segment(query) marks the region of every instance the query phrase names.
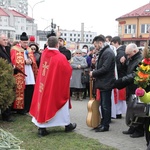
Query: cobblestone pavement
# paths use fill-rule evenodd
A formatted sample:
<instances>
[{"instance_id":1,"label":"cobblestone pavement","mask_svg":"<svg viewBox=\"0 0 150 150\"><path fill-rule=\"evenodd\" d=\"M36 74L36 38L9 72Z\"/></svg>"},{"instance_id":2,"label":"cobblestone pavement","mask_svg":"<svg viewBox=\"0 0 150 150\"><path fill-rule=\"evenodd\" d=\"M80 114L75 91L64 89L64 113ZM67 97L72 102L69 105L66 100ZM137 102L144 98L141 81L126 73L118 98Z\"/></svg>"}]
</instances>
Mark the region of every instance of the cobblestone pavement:
<instances>
[{"instance_id":1,"label":"cobblestone pavement","mask_svg":"<svg viewBox=\"0 0 150 150\"><path fill-rule=\"evenodd\" d=\"M108 132L96 132L91 128L86 125L86 119L88 111L87 110L87 106L88 100L78 101L76 101L72 100L72 109L70 110L71 120L72 122L76 122L77 124L76 132L90 138L97 139L100 143L111 146L118 149L119 150L146 150L146 144L145 137L137 138L130 138L129 135L126 135L122 134L123 129L124 130L127 130L128 128L125 123L125 117L124 117L121 119L113 119L110 125L110 128Z\"/></svg>"}]
</instances>

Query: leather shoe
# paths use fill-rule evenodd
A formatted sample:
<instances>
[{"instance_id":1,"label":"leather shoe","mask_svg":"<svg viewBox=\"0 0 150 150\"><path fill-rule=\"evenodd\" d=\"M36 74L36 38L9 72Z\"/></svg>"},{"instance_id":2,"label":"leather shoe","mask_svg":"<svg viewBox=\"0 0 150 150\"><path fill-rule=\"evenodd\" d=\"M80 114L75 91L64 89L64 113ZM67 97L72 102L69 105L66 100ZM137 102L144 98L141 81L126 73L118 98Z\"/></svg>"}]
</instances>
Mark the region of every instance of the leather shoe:
<instances>
[{"instance_id":1,"label":"leather shoe","mask_svg":"<svg viewBox=\"0 0 150 150\"><path fill-rule=\"evenodd\" d=\"M102 125L100 124L96 127L92 129L95 130L102 127Z\"/></svg>"},{"instance_id":2,"label":"leather shoe","mask_svg":"<svg viewBox=\"0 0 150 150\"><path fill-rule=\"evenodd\" d=\"M97 132L102 132L109 131L109 129L104 127L105 126L102 126L98 128L94 131Z\"/></svg>"},{"instance_id":3,"label":"leather shoe","mask_svg":"<svg viewBox=\"0 0 150 150\"><path fill-rule=\"evenodd\" d=\"M135 133L129 135L131 136L129 137L134 138L143 137L144 135L144 133L133 132Z\"/></svg>"},{"instance_id":4,"label":"leather shoe","mask_svg":"<svg viewBox=\"0 0 150 150\"><path fill-rule=\"evenodd\" d=\"M77 125L76 123L70 123L69 125L65 126L65 132L69 132L75 129Z\"/></svg>"},{"instance_id":5,"label":"leather shoe","mask_svg":"<svg viewBox=\"0 0 150 150\"><path fill-rule=\"evenodd\" d=\"M38 132L39 137L42 137L48 135L50 133L45 129L47 128L40 128L39 127Z\"/></svg>"},{"instance_id":6,"label":"leather shoe","mask_svg":"<svg viewBox=\"0 0 150 150\"><path fill-rule=\"evenodd\" d=\"M133 132L129 131L124 131L121 133L126 134L133 134Z\"/></svg>"},{"instance_id":7,"label":"leather shoe","mask_svg":"<svg viewBox=\"0 0 150 150\"><path fill-rule=\"evenodd\" d=\"M121 119L122 118L122 114L117 114L116 117L116 119Z\"/></svg>"}]
</instances>

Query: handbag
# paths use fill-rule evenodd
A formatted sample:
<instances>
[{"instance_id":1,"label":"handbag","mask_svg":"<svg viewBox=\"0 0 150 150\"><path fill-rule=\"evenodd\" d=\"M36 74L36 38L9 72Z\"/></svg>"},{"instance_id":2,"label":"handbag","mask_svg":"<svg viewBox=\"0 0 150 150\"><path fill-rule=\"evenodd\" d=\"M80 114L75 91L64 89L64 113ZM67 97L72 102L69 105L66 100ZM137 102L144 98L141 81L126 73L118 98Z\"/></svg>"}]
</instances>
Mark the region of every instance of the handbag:
<instances>
[{"instance_id":1,"label":"handbag","mask_svg":"<svg viewBox=\"0 0 150 150\"><path fill-rule=\"evenodd\" d=\"M145 120L141 118L149 117L149 112L150 108L149 110L150 105L145 103L140 102L139 98L134 94L130 96L127 107L126 118L126 123L129 127L130 126L138 124L143 124L143 120Z\"/></svg>"},{"instance_id":2,"label":"handbag","mask_svg":"<svg viewBox=\"0 0 150 150\"><path fill-rule=\"evenodd\" d=\"M82 84L86 84L89 83L89 74L87 74L84 72L82 72L81 75L81 82Z\"/></svg>"}]
</instances>

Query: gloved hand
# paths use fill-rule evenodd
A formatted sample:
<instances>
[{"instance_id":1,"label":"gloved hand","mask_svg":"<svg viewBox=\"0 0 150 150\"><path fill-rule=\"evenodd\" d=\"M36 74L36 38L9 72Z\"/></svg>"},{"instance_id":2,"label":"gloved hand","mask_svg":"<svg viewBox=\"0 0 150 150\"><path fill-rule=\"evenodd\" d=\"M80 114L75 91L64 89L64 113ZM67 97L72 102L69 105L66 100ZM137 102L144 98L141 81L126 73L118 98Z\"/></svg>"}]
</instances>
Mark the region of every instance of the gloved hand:
<instances>
[{"instance_id":1,"label":"gloved hand","mask_svg":"<svg viewBox=\"0 0 150 150\"><path fill-rule=\"evenodd\" d=\"M138 97L144 96L145 92L145 90L141 88L137 88L135 92L136 96L140 96Z\"/></svg>"},{"instance_id":2,"label":"gloved hand","mask_svg":"<svg viewBox=\"0 0 150 150\"><path fill-rule=\"evenodd\" d=\"M122 85L122 78L117 79L119 80L115 80L113 87L113 88L122 89L123 88Z\"/></svg>"},{"instance_id":3,"label":"gloved hand","mask_svg":"<svg viewBox=\"0 0 150 150\"><path fill-rule=\"evenodd\" d=\"M14 71L14 75L15 75L20 72L18 70L15 66Z\"/></svg>"}]
</instances>

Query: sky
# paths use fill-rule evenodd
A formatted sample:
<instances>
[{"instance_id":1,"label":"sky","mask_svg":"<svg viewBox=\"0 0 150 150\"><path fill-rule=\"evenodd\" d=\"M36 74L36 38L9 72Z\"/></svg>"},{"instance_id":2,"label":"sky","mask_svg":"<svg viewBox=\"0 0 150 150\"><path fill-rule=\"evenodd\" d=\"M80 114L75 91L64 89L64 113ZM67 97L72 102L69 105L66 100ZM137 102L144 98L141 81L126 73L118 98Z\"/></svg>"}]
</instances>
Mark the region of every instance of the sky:
<instances>
[{"instance_id":1,"label":"sky","mask_svg":"<svg viewBox=\"0 0 150 150\"><path fill-rule=\"evenodd\" d=\"M61 29L71 30L75 30L80 31L81 29L81 23L84 23L84 31L98 32L96 33L98 34L102 34L106 36L109 35L113 36L117 35L117 21L115 21L115 19L140 7L150 2L150 0L46 0L41 3L37 3L43 0L28 0L28 8L29 12L28 16L32 17L32 11L33 13L33 17L38 25L38 30L48 30L51 28L47 28L51 23L52 18L53 22Z\"/></svg>"}]
</instances>

